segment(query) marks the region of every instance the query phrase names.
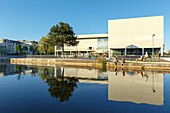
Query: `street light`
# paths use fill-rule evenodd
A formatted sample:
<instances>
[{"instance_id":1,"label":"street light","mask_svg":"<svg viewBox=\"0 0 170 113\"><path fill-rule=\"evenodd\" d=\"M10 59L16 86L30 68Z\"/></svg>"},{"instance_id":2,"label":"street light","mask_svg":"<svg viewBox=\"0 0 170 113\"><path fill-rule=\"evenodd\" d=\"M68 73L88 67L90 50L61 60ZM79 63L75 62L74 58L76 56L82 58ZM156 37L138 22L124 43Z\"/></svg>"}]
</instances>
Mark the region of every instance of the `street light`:
<instances>
[{"instance_id":1,"label":"street light","mask_svg":"<svg viewBox=\"0 0 170 113\"><path fill-rule=\"evenodd\" d=\"M152 45L153 43L152 52L152 57L154 54L154 38L155 34L153 34L152 37L153 38Z\"/></svg>"},{"instance_id":2,"label":"street light","mask_svg":"<svg viewBox=\"0 0 170 113\"><path fill-rule=\"evenodd\" d=\"M154 94L156 91L154 85L154 81L155 73L152 73L152 90Z\"/></svg>"}]
</instances>

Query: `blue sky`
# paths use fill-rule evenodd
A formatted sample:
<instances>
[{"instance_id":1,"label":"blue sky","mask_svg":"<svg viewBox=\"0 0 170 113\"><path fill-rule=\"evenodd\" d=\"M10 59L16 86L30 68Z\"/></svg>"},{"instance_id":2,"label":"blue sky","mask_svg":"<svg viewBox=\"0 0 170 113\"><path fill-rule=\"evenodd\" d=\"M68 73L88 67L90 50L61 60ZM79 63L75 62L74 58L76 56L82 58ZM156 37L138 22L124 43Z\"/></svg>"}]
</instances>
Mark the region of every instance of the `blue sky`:
<instances>
[{"instance_id":1,"label":"blue sky","mask_svg":"<svg viewBox=\"0 0 170 113\"><path fill-rule=\"evenodd\" d=\"M165 50L170 50L170 0L0 0L0 38L6 38L16 40L24 39L27 40L34 40L38 41L41 37L46 35L49 31L51 27L61 21L69 23L73 28L76 34L106 33L108 29L107 22L111 19L129 18L138 17L150 16L161 15L165 15Z\"/></svg>"}]
</instances>

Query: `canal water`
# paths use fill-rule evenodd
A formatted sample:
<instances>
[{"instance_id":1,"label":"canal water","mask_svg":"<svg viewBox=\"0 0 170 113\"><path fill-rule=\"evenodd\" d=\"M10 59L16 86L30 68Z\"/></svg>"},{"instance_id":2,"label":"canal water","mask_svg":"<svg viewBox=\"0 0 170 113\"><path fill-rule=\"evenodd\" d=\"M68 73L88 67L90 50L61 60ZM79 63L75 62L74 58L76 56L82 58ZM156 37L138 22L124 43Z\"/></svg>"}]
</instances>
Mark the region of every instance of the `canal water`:
<instances>
[{"instance_id":1,"label":"canal water","mask_svg":"<svg viewBox=\"0 0 170 113\"><path fill-rule=\"evenodd\" d=\"M96 69L84 68L62 67L58 66L52 67L45 67L27 66L13 65L7 64L5 65L0 65L0 113L170 113L170 74L160 72L156 72L142 71L126 71L122 69L118 70L117 69L105 72Z\"/></svg>"}]
</instances>

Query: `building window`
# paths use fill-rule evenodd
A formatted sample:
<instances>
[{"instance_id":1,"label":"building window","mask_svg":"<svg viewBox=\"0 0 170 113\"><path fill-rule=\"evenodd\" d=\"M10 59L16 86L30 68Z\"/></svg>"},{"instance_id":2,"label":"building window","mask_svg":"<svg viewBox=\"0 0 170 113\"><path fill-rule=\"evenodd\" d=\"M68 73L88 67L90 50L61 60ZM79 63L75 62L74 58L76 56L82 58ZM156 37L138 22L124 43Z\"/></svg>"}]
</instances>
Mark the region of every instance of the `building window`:
<instances>
[{"instance_id":1,"label":"building window","mask_svg":"<svg viewBox=\"0 0 170 113\"><path fill-rule=\"evenodd\" d=\"M108 38L98 38L97 49L108 49Z\"/></svg>"}]
</instances>

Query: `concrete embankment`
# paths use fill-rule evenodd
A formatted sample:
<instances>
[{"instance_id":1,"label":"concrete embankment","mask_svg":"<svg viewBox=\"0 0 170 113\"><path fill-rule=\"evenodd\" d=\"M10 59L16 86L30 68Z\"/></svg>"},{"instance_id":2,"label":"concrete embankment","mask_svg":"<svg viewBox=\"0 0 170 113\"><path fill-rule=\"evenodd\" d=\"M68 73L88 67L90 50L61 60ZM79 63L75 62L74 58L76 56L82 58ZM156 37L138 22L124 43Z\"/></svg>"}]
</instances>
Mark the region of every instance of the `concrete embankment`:
<instances>
[{"instance_id":1,"label":"concrete embankment","mask_svg":"<svg viewBox=\"0 0 170 113\"><path fill-rule=\"evenodd\" d=\"M45 66L61 65L74 66L80 66L91 67L95 67L99 68L101 67L101 63L97 62L95 61L97 60L81 59L67 59L51 58L11 58L10 60L11 64L21 64L30 65Z\"/></svg>"},{"instance_id":2,"label":"concrete embankment","mask_svg":"<svg viewBox=\"0 0 170 113\"><path fill-rule=\"evenodd\" d=\"M100 63L101 61L85 59L68 59L50 58L11 58L10 60L11 64L21 64L28 65L45 66L62 65L70 66L91 67L98 68L102 68L102 63ZM146 62L130 61L126 61L126 62L122 67L120 62L119 64L118 62L117 68L129 69L136 70L147 70L162 71L166 71L170 72L170 62ZM113 62L109 62L109 60L106 64L106 68L109 70L115 69L116 68Z\"/></svg>"},{"instance_id":3,"label":"concrete embankment","mask_svg":"<svg viewBox=\"0 0 170 113\"><path fill-rule=\"evenodd\" d=\"M117 68L129 69L134 70L148 70L153 71L151 70L156 71L166 71L170 72L170 62L145 62L139 61L141 62L137 61L128 61L123 65L125 66L121 66L121 64L119 64L118 63ZM111 70L116 68L115 67L113 64L114 63L109 62L107 64L107 69Z\"/></svg>"}]
</instances>

